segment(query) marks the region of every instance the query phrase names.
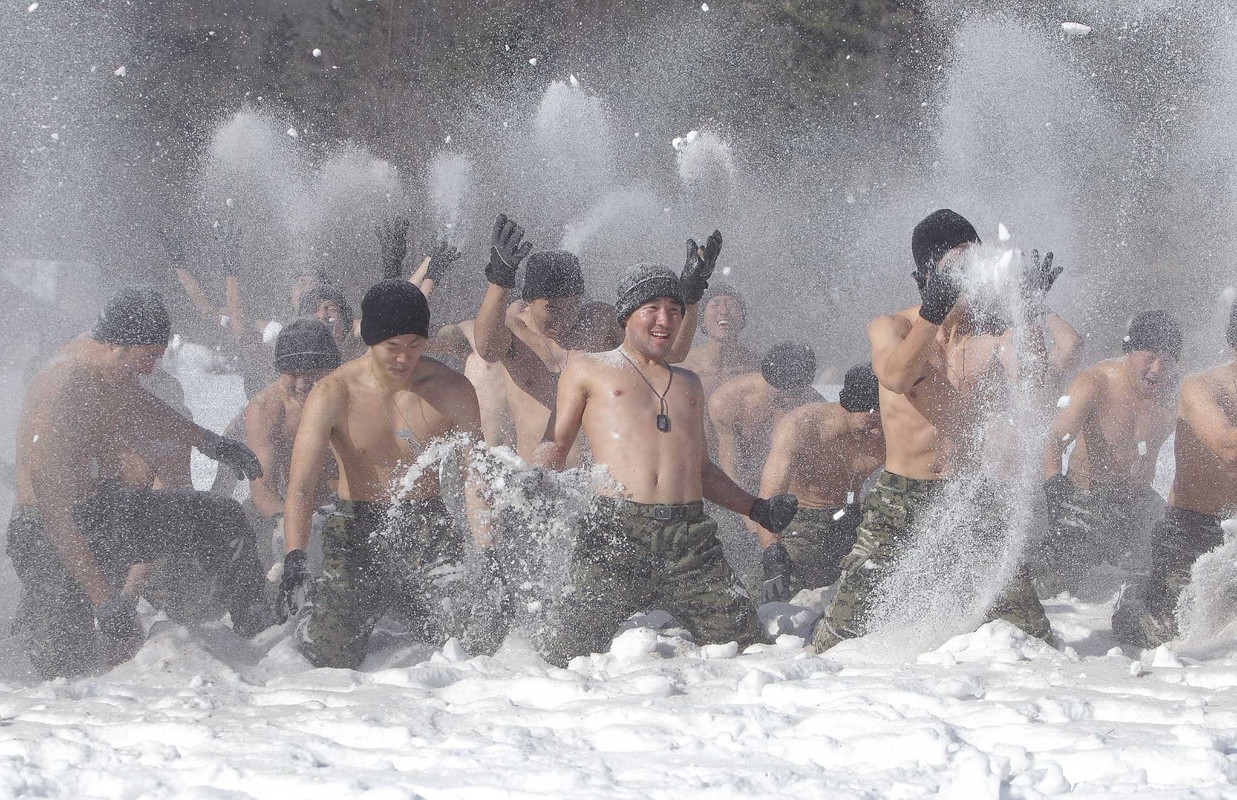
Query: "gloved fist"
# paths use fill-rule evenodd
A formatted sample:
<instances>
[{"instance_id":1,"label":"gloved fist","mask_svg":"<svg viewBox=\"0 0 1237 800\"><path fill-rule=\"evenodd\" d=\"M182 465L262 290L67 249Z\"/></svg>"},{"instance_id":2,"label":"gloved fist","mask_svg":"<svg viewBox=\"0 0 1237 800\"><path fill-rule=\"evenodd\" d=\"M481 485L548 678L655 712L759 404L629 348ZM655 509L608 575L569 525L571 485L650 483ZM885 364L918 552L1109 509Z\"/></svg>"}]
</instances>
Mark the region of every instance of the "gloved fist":
<instances>
[{"instance_id":1,"label":"gloved fist","mask_svg":"<svg viewBox=\"0 0 1237 800\"><path fill-rule=\"evenodd\" d=\"M221 436L209 431L204 431L202 443L197 448L202 454L231 468L238 478L252 480L262 477L263 469L257 456L244 444L240 441Z\"/></svg>"},{"instance_id":2,"label":"gloved fist","mask_svg":"<svg viewBox=\"0 0 1237 800\"><path fill-rule=\"evenodd\" d=\"M504 214L497 214L493 228L489 263L485 269L487 280L491 283L507 289L515 287L515 277L519 264L532 250L532 243L523 241L524 229Z\"/></svg>"},{"instance_id":3,"label":"gloved fist","mask_svg":"<svg viewBox=\"0 0 1237 800\"><path fill-rule=\"evenodd\" d=\"M304 550L297 549L289 552L285 555L279 592L276 603L275 613L277 621L282 624L299 612L305 601L310 581L307 566L307 556Z\"/></svg>"},{"instance_id":4,"label":"gloved fist","mask_svg":"<svg viewBox=\"0 0 1237 800\"><path fill-rule=\"evenodd\" d=\"M685 265L680 276L680 282L684 300L687 305L693 305L699 302L708 286L708 282L716 267L716 261L722 246L722 236L716 229L708 238L705 245L701 247L692 239L687 240L687 255Z\"/></svg>"},{"instance_id":5,"label":"gloved fist","mask_svg":"<svg viewBox=\"0 0 1237 800\"><path fill-rule=\"evenodd\" d=\"M145 635L137 616L137 597L120 592L95 609L96 626L101 634L105 659L110 667L131 659L144 643Z\"/></svg>"},{"instance_id":6,"label":"gloved fist","mask_svg":"<svg viewBox=\"0 0 1237 800\"><path fill-rule=\"evenodd\" d=\"M766 529L776 534L782 532L790 523L797 512L798 506L797 498L791 494L779 494L767 499L757 499L749 510L748 517Z\"/></svg>"},{"instance_id":7,"label":"gloved fist","mask_svg":"<svg viewBox=\"0 0 1237 800\"><path fill-rule=\"evenodd\" d=\"M395 219L382 222L375 226L380 245L383 279L397 279L401 277L403 263L407 250L407 232L410 226L410 220L406 217L396 217Z\"/></svg>"},{"instance_id":8,"label":"gloved fist","mask_svg":"<svg viewBox=\"0 0 1237 800\"><path fill-rule=\"evenodd\" d=\"M922 301L919 315L927 321L935 325L940 325L955 305L961 292L961 286L951 273L934 268L926 277L915 274L916 279L920 286Z\"/></svg>"},{"instance_id":9,"label":"gloved fist","mask_svg":"<svg viewBox=\"0 0 1237 800\"><path fill-rule=\"evenodd\" d=\"M445 240L440 240L430 253L430 259L426 269L425 278L439 283L445 276L450 266L461 257L460 250Z\"/></svg>"},{"instance_id":10,"label":"gloved fist","mask_svg":"<svg viewBox=\"0 0 1237 800\"><path fill-rule=\"evenodd\" d=\"M789 601L792 567L792 562L786 549L782 543L777 542L764 549L762 556L762 565L764 577L761 594L761 603L780 602L785 602Z\"/></svg>"},{"instance_id":11,"label":"gloved fist","mask_svg":"<svg viewBox=\"0 0 1237 800\"><path fill-rule=\"evenodd\" d=\"M1061 266L1053 266L1053 252L1048 252L1041 262L1038 250L1032 250L1030 262L1025 266L1020 281L1020 293L1030 316L1035 317L1042 316L1044 312L1044 299L1063 270Z\"/></svg>"}]
</instances>

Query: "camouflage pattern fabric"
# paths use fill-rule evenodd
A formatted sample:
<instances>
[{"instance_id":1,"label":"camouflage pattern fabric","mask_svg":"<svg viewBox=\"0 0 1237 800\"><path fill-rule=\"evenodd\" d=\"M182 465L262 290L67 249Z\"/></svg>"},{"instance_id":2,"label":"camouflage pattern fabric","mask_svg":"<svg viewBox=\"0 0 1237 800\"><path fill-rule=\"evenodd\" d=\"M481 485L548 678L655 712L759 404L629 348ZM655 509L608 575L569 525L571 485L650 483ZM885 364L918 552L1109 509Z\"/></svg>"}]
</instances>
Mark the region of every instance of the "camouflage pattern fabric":
<instances>
[{"instance_id":1,"label":"camouflage pattern fabric","mask_svg":"<svg viewBox=\"0 0 1237 800\"><path fill-rule=\"evenodd\" d=\"M654 609L665 610L691 633L696 644L736 642L743 648L759 640L759 628L754 606L724 559L715 521L704 513L702 502L672 506L654 506L598 497L584 525L572 565L570 590L558 604L554 630L541 649L549 662L563 667L575 656L605 651L618 627L634 613ZM675 518L655 518L654 513Z\"/></svg>"},{"instance_id":2,"label":"camouflage pattern fabric","mask_svg":"<svg viewBox=\"0 0 1237 800\"><path fill-rule=\"evenodd\" d=\"M1151 557L1151 523L1163 510L1163 500L1149 487L1134 488L1114 487L1090 491L1075 487L1050 519L1046 540L1034 555L1031 568L1038 586L1047 597L1063 590L1078 592L1090 587L1089 577L1094 567L1106 563L1136 576L1145 575L1149 569Z\"/></svg>"},{"instance_id":3,"label":"camouflage pattern fabric","mask_svg":"<svg viewBox=\"0 0 1237 800\"><path fill-rule=\"evenodd\" d=\"M213 597L193 597L193 603L232 613L235 629L250 636L261 623L263 575L254 550L254 537L237 502L200 491L132 489L108 486L96 496L74 506L74 517L103 573L117 591L122 586L131 565L168 557L170 564L211 576L212 580L200 589ZM15 507L8 526L8 551L23 589L13 629L23 640L24 650L41 678L77 676L91 671L98 665L93 606L62 563L44 528L35 507Z\"/></svg>"},{"instance_id":4,"label":"camouflage pattern fabric","mask_svg":"<svg viewBox=\"0 0 1237 800\"><path fill-rule=\"evenodd\" d=\"M855 545L841 563L842 575L835 597L814 628L811 646L820 653L846 639L865 634L878 587L910 545L918 521L929 512L946 481L909 479L886 471L881 473L862 505L863 517L858 529ZM1028 575L1019 572L988 612L987 619L1005 619L1033 636L1047 640L1052 631ZM1003 513L995 490L983 492L989 497L980 505L989 511L973 523L976 530L983 532L1000 530Z\"/></svg>"},{"instance_id":5,"label":"camouflage pattern fabric","mask_svg":"<svg viewBox=\"0 0 1237 800\"><path fill-rule=\"evenodd\" d=\"M462 535L457 531L441 499L391 504L340 500L323 531L323 570L313 582L307 602L298 615L295 636L299 649L314 666L357 669L362 664L374 626L388 612L408 623L430 643L438 644L455 635L469 652L493 652L502 637L497 613L486 613L492 588L467 579Z\"/></svg>"},{"instance_id":6,"label":"camouflage pattern fabric","mask_svg":"<svg viewBox=\"0 0 1237 800\"><path fill-rule=\"evenodd\" d=\"M1119 597L1112 620L1113 632L1122 644L1143 649L1156 647L1178 636L1175 612L1179 596L1190 580L1193 564L1202 555L1220 546L1224 538L1219 518L1169 506L1153 532L1154 546L1150 576L1126 588Z\"/></svg>"},{"instance_id":7,"label":"camouflage pattern fabric","mask_svg":"<svg viewBox=\"0 0 1237 800\"><path fill-rule=\"evenodd\" d=\"M861 520L861 512L858 504L848 506L822 509L800 507L791 523L779 536L792 560L791 596L804 589L815 589L832 585L841 575L840 562L851 550L856 541L858 526Z\"/></svg>"}]
</instances>

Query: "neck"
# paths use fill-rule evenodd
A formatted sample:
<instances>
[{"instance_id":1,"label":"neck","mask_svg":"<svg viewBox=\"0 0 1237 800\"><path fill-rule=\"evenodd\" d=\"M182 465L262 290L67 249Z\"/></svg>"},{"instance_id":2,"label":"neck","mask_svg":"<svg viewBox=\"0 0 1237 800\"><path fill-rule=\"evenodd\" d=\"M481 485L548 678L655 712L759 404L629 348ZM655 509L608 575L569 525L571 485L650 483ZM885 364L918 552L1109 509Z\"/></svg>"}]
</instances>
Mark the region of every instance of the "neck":
<instances>
[{"instance_id":1,"label":"neck","mask_svg":"<svg viewBox=\"0 0 1237 800\"><path fill-rule=\"evenodd\" d=\"M638 364L646 366L663 365L662 359L657 357L645 354L633 347L629 341L625 340L619 348L620 351L634 362Z\"/></svg>"},{"instance_id":2,"label":"neck","mask_svg":"<svg viewBox=\"0 0 1237 800\"><path fill-rule=\"evenodd\" d=\"M739 343L736 337L722 340L709 338L706 344L706 352L710 355L720 359L733 353L739 349Z\"/></svg>"},{"instance_id":3,"label":"neck","mask_svg":"<svg viewBox=\"0 0 1237 800\"><path fill-rule=\"evenodd\" d=\"M380 389L388 394L392 394L398 391L410 389L414 372L410 372L408 379L398 379L391 376L373 357L372 353L368 356L371 375Z\"/></svg>"}]
</instances>

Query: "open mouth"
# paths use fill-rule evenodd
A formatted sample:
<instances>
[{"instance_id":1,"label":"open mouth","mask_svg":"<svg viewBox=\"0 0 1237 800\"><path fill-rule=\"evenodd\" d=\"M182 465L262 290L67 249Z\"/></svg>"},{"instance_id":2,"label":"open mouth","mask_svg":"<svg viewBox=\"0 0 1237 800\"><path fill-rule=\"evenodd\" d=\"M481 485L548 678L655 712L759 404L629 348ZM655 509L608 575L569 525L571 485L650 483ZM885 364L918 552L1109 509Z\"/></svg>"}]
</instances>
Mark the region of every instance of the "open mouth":
<instances>
[{"instance_id":1,"label":"open mouth","mask_svg":"<svg viewBox=\"0 0 1237 800\"><path fill-rule=\"evenodd\" d=\"M661 332L652 332L651 337L657 340L669 340L670 338L669 333Z\"/></svg>"}]
</instances>

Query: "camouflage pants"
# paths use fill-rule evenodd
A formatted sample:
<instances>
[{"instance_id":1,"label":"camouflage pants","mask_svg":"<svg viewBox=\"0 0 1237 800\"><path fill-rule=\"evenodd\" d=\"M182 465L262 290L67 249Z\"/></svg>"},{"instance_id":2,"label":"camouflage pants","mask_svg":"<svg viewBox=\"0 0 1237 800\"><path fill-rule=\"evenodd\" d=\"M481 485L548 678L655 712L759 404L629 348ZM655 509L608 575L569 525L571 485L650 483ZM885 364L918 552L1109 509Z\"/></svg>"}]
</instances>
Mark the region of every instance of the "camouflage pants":
<instances>
[{"instance_id":1,"label":"camouflage pants","mask_svg":"<svg viewBox=\"0 0 1237 800\"><path fill-rule=\"evenodd\" d=\"M667 506L646 505L599 497L585 522L571 568L571 593L559 601L555 630L542 649L546 659L563 667L575 656L605 651L619 625L637 611L660 609L669 613L690 632L697 644L737 641L742 648L760 639L756 610L724 559L715 521L705 514L701 503Z\"/></svg>"},{"instance_id":2,"label":"camouflage pants","mask_svg":"<svg viewBox=\"0 0 1237 800\"><path fill-rule=\"evenodd\" d=\"M152 490L111 487L74 507L74 517L102 571L115 590L121 589L131 565L168 557L169 575L179 572L202 573L214 579L201 590L213 592L213 602L200 598L194 599L233 614L234 623L260 609L264 577L254 551L254 539L237 502L194 490ZM99 662L92 604L64 565L45 532L36 508L19 506L14 508L8 527L8 552L23 589L13 628L23 639L26 653L40 677L75 676L92 671Z\"/></svg>"},{"instance_id":3,"label":"camouflage pants","mask_svg":"<svg viewBox=\"0 0 1237 800\"><path fill-rule=\"evenodd\" d=\"M843 557L850 552L855 543L861 516L858 504L839 508L816 509L800 507L791 523L779 536L790 556L792 561L791 597L802 589L814 589L832 585L840 575L840 563Z\"/></svg>"},{"instance_id":4,"label":"camouflage pants","mask_svg":"<svg viewBox=\"0 0 1237 800\"><path fill-rule=\"evenodd\" d=\"M1106 563L1135 575L1146 574L1150 560L1150 524L1160 512L1163 504L1160 496L1148 487L1133 490L1122 487L1090 491L1075 487L1056 514L1050 518L1047 538L1031 563L1032 572L1045 594L1054 594L1063 589L1077 591L1090 588L1089 577L1094 567Z\"/></svg>"},{"instance_id":5,"label":"camouflage pants","mask_svg":"<svg viewBox=\"0 0 1237 800\"><path fill-rule=\"evenodd\" d=\"M479 645L495 647L500 636L493 628L497 615L481 613L475 621L465 592L484 593L488 587L472 585L467 581L463 542L441 500L389 504L341 500L323 530L323 570L313 583L308 600L298 617L295 635L299 649L314 666L357 669L362 664L374 626L388 613L398 616L434 644L456 635L469 650Z\"/></svg>"},{"instance_id":6,"label":"camouflage pants","mask_svg":"<svg viewBox=\"0 0 1237 800\"><path fill-rule=\"evenodd\" d=\"M910 479L883 471L862 504L863 518L859 526L855 545L841 563L842 577L833 601L814 628L812 646L819 653L845 640L867 634L871 610L881 583L891 572L913 539L917 522L929 512L946 481ZM1005 619L1033 636L1046 639L1051 632L1044 610L1027 575L1020 571L987 613L989 619ZM971 524L984 537L999 530L1002 519L1001 505L994 491L984 490L981 504L985 512Z\"/></svg>"},{"instance_id":7,"label":"camouflage pants","mask_svg":"<svg viewBox=\"0 0 1237 800\"><path fill-rule=\"evenodd\" d=\"M1219 518L1169 506L1153 532L1154 545L1150 576L1127 587L1119 598L1112 620L1114 633L1122 644L1140 648L1156 647L1176 637L1178 633L1175 614L1178 597L1190 580L1193 564L1202 555L1220 546L1224 542Z\"/></svg>"}]
</instances>

